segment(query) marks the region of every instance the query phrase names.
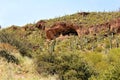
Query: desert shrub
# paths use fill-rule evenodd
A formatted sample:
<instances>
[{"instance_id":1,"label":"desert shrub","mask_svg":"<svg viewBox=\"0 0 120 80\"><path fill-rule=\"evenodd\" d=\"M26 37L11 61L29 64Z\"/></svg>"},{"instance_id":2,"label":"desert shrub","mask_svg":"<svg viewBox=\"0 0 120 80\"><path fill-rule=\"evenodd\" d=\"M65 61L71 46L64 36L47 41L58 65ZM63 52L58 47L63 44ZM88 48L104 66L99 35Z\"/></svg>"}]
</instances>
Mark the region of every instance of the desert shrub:
<instances>
[{"instance_id":1,"label":"desert shrub","mask_svg":"<svg viewBox=\"0 0 120 80\"><path fill-rule=\"evenodd\" d=\"M119 61L120 57L120 48L115 48L111 50L110 51L108 55L108 59L109 63L114 63Z\"/></svg>"},{"instance_id":2,"label":"desert shrub","mask_svg":"<svg viewBox=\"0 0 120 80\"><path fill-rule=\"evenodd\" d=\"M119 80L120 78L119 74L120 76L120 62L115 62L117 63L113 64L113 68L112 69L107 72L109 73L104 74L107 76L104 78L108 78L105 80L109 79L110 80L112 79L113 80Z\"/></svg>"},{"instance_id":3,"label":"desert shrub","mask_svg":"<svg viewBox=\"0 0 120 80\"><path fill-rule=\"evenodd\" d=\"M3 30L3 31L0 32L0 42L3 43L7 43L18 48L19 52L24 56L26 55L30 57L32 55L28 52L29 50L29 48L27 48L27 44L28 43L24 42L18 38L14 36L15 34L10 33Z\"/></svg>"},{"instance_id":4,"label":"desert shrub","mask_svg":"<svg viewBox=\"0 0 120 80\"><path fill-rule=\"evenodd\" d=\"M95 65L93 65L94 69L95 70L97 70L95 71L99 74L95 76L95 75L90 78L90 80L119 80L120 78L119 74L120 76L120 59L119 61L120 55L120 49L118 48L115 49L111 49L109 53L107 54L100 54L102 55L99 54L100 57L101 55L101 59L96 55L96 58L98 58L100 59L97 59L101 61L97 61ZM89 56L95 57L95 56L93 56L90 54L90 55L86 57L89 58L89 61L88 59L87 59L89 63L89 66L91 61L92 60L94 60L94 57L93 59L91 58L90 60L90 57ZM95 61L92 61L93 62Z\"/></svg>"},{"instance_id":5,"label":"desert shrub","mask_svg":"<svg viewBox=\"0 0 120 80\"><path fill-rule=\"evenodd\" d=\"M95 75L93 79L92 78L89 80L120 80L120 75L119 77L120 73L120 62L119 61L114 63L108 67L107 68L106 70L102 72L103 73L99 75L95 77Z\"/></svg>"},{"instance_id":6,"label":"desert shrub","mask_svg":"<svg viewBox=\"0 0 120 80\"><path fill-rule=\"evenodd\" d=\"M103 80L120 80L120 75L119 77L120 73L120 62L113 64L112 68L109 68L103 75Z\"/></svg>"},{"instance_id":7,"label":"desert shrub","mask_svg":"<svg viewBox=\"0 0 120 80\"><path fill-rule=\"evenodd\" d=\"M9 62L15 63L18 64L19 62L19 61L16 57L12 55L8 52L4 50L2 50L0 51L0 55L3 59L4 58Z\"/></svg>"},{"instance_id":8,"label":"desert shrub","mask_svg":"<svg viewBox=\"0 0 120 80\"><path fill-rule=\"evenodd\" d=\"M82 57L79 56L79 54L68 51L66 52L58 54L60 53L53 53L53 55L50 54L46 52L47 53L42 53L38 55L40 56L37 56L37 71L40 73L44 72L50 74L58 74L60 78L60 80L74 80L72 79L77 80L88 80L89 76L90 78L92 74L93 74L86 62L85 63L83 59L82 61Z\"/></svg>"},{"instance_id":9,"label":"desert shrub","mask_svg":"<svg viewBox=\"0 0 120 80\"><path fill-rule=\"evenodd\" d=\"M70 70L64 74L64 76L65 80L78 80L77 77L74 76L78 76L78 73L74 70Z\"/></svg>"}]
</instances>

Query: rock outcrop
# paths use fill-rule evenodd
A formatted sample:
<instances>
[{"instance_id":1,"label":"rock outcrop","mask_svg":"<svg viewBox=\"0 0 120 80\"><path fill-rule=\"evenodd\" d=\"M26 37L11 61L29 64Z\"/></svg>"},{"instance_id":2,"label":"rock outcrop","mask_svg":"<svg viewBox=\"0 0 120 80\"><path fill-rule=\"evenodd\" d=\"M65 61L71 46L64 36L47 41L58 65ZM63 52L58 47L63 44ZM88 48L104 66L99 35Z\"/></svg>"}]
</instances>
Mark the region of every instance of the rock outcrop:
<instances>
[{"instance_id":1,"label":"rock outcrop","mask_svg":"<svg viewBox=\"0 0 120 80\"><path fill-rule=\"evenodd\" d=\"M61 22L57 22L59 23L55 23L51 28L46 30L46 35L47 39L50 39L51 40L59 36L61 35L59 34L65 35L69 35L74 34L75 35L79 35L80 31L79 26L75 25L71 23Z\"/></svg>"},{"instance_id":2,"label":"rock outcrop","mask_svg":"<svg viewBox=\"0 0 120 80\"><path fill-rule=\"evenodd\" d=\"M110 31L113 31L117 33L120 33L120 18L116 19L110 22Z\"/></svg>"},{"instance_id":3,"label":"rock outcrop","mask_svg":"<svg viewBox=\"0 0 120 80\"><path fill-rule=\"evenodd\" d=\"M88 27L79 26L75 24L71 23L64 22L60 22L56 23L50 28L45 31L46 33L46 38L50 40L54 39L58 37L62 34L63 36L66 35L70 35L71 34L80 36L85 35L91 34L95 34L95 35L101 32L102 31L106 32L107 31L116 33L120 33L120 18L114 20L112 20L108 22L102 24L96 25L91 26L87 28Z\"/></svg>"},{"instance_id":4,"label":"rock outcrop","mask_svg":"<svg viewBox=\"0 0 120 80\"><path fill-rule=\"evenodd\" d=\"M43 20L41 20L36 23L36 27L40 30L45 30L45 23L47 23Z\"/></svg>"},{"instance_id":5,"label":"rock outcrop","mask_svg":"<svg viewBox=\"0 0 120 80\"><path fill-rule=\"evenodd\" d=\"M90 14L89 12L79 12L78 14L83 16L84 17Z\"/></svg>"}]
</instances>

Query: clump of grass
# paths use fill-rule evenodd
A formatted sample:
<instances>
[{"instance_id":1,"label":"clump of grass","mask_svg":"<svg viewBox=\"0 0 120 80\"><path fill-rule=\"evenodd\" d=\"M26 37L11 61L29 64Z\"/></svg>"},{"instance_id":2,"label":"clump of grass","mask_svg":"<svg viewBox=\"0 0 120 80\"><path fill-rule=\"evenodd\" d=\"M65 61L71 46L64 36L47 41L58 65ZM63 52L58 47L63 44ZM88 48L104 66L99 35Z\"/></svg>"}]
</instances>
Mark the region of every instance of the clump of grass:
<instances>
[{"instance_id":1,"label":"clump of grass","mask_svg":"<svg viewBox=\"0 0 120 80\"><path fill-rule=\"evenodd\" d=\"M4 50L1 50L0 52L0 56L5 58L8 62L10 62L18 64L19 62L19 61L16 57L12 55L8 52Z\"/></svg>"},{"instance_id":2,"label":"clump of grass","mask_svg":"<svg viewBox=\"0 0 120 80\"><path fill-rule=\"evenodd\" d=\"M23 56L25 56L25 55L30 57L31 56L28 51L29 51L29 47L28 49L26 43L23 42L18 39L20 38L15 37L14 34L6 32L7 31L0 31L0 42L3 43L7 43L11 45L16 47Z\"/></svg>"}]
</instances>

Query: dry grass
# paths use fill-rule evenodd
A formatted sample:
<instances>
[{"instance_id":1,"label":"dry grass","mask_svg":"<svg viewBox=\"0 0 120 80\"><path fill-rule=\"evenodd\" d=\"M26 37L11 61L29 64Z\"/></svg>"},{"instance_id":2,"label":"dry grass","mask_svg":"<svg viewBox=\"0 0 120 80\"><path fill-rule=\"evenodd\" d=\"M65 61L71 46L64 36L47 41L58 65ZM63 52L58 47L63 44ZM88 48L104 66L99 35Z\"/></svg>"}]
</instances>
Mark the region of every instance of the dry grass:
<instances>
[{"instance_id":1,"label":"dry grass","mask_svg":"<svg viewBox=\"0 0 120 80\"><path fill-rule=\"evenodd\" d=\"M37 73L35 69L35 66L32 59L25 57L23 57L20 65L17 65L13 63L9 63L4 59L1 57L0 58L0 80L59 80L55 78L57 78L57 76L49 76L51 75L47 76L49 75L45 76L42 76Z\"/></svg>"},{"instance_id":2,"label":"dry grass","mask_svg":"<svg viewBox=\"0 0 120 80\"><path fill-rule=\"evenodd\" d=\"M9 54L14 56L20 61L19 65L18 65L14 63L8 63L6 59L0 56L0 80L56 80L57 76L49 76L51 75L43 76L39 75L35 69L35 65L33 61L34 61L33 59L26 57L21 56L21 55L17 49L16 47L9 45L11 44L5 43L0 43L0 51L4 50L8 52L9 52Z\"/></svg>"},{"instance_id":3,"label":"dry grass","mask_svg":"<svg viewBox=\"0 0 120 80\"><path fill-rule=\"evenodd\" d=\"M18 53L18 52L16 48L16 47L9 45L11 44L5 43L0 43L0 50L4 50L14 53Z\"/></svg>"}]
</instances>

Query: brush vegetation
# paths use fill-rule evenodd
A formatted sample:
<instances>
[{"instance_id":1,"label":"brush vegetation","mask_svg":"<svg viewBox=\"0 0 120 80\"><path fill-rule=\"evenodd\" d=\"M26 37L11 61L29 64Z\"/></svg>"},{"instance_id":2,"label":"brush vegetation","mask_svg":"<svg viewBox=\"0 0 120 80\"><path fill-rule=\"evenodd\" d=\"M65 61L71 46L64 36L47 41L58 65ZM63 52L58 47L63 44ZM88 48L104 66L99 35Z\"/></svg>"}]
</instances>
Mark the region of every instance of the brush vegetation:
<instances>
[{"instance_id":1,"label":"brush vegetation","mask_svg":"<svg viewBox=\"0 0 120 80\"><path fill-rule=\"evenodd\" d=\"M23 27L28 26L34 26L37 24L33 23L29 23L31 24L27 24L24 26L20 27L13 25L8 28L0 30L0 79L3 80L56 80L120 80L120 49L120 34L114 34L110 33L105 36L104 35L105 33L101 31L100 33L95 36L93 35L85 35L82 37L78 37L77 35L73 35L69 36L69 38L61 40L57 39L52 40L50 41L46 41L45 32L42 30L38 30L37 28L33 31L29 29L25 31L20 29ZM117 18L120 17L120 12L89 12L91 13L86 16L81 15L78 13L74 14L47 20L43 20L46 21L46 26L49 27L58 21L63 21L70 22L87 27L104 23ZM16 30L12 29L12 27L16 27L17 29Z\"/></svg>"}]
</instances>

